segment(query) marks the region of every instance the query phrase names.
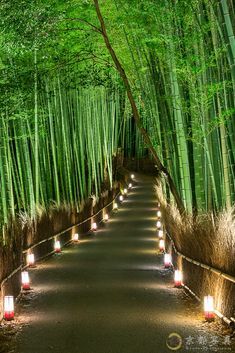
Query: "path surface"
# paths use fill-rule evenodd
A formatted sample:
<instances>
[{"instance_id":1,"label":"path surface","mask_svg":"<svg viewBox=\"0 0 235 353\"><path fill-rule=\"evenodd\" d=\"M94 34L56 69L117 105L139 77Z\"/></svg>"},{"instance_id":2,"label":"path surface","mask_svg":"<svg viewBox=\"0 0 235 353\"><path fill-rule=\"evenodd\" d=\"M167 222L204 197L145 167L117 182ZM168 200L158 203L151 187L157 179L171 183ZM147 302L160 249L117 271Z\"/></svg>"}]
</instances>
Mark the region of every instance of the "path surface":
<instances>
[{"instance_id":1,"label":"path surface","mask_svg":"<svg viewBox=\"0 0 235 353\"><path fill-rule=\"evenodd\" d=\"M21 307L21 315L27 323L18 337L18 346L17 353L160 353L172 351L166 347L167 336L175 331L183 337L183 347L179 352L188 352L186 342L190 343L188 347L192 352L198 338L203 334L201 321L190 313L187 301L182 299L182 291L172 288L172 277L168 271L163 269L162 262L162 255L156 255L156 202L153 189L153 180L145 176L138 176L137 184L118 212L112 215L110 222L106 225L93 236L83 240L79 245L73 245L66 248L61 256L54 256L31 272L35 296L28 304ZM207 351L200 342L198 346L202 352Z\"/></svg>"}]
</instances>

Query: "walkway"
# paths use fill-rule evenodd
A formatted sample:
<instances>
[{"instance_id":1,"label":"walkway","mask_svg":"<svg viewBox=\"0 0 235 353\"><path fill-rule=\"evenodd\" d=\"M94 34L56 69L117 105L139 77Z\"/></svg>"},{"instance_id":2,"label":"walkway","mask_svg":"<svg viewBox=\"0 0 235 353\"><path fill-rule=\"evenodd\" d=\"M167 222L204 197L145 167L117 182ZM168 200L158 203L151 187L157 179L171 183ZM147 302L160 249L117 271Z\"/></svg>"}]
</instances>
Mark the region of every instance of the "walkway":
<instances>
[{"instance_id":1,"label":"walkway","mask_svg":"<svg viewBox=\"0 0 235 353\"><path fill-rule=\"evenodd\" d=\"M184 343L189 342L188 348L193 349L192 340L196 341L203 333L201 318L191 313L188 302L183 299L182 291L173 288L171 274L162 267L162 255L156 255L156 203L153 187L153 180L145 176L140 176L137 184L118 212L112 215L111 220L93 236L85 239L78 245L73 245L66 248L61 256L54 256L31 272L32 279L35 295L29 303L21 308L21 314L28 325L24 326L18 338L18 353L161 353L170 352L166 345L167 336L173 332L179 333L183 338L184 348L179 352L188 352ZM191 335L191 344L189 340Z\"/></svg>"}]
</instances>

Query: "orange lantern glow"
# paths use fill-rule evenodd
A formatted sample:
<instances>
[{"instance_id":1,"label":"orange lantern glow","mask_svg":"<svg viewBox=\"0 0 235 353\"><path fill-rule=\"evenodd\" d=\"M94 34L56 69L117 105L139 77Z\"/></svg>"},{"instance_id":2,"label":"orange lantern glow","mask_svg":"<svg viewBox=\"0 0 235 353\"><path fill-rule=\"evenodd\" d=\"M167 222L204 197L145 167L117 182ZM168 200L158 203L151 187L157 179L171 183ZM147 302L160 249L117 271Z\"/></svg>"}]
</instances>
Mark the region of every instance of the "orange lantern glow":
<instances>
[{"instance_id":1,"label":"orange lantern glow","mask_svg":"<svg viewBox=\"0 0 235 353\"><path fill-rule=\"evenodd\" d=\"M34 267L35 265L35 258L33 253L31 253L27 255L27 265L30 267Z\"/></svg>"},{"instance_id":2,"label":"orange lantern glow","mask_svg":"<svg viewBox=\"0 0 235 353\"><path fill-rule=\"evenodd\" d=\"M56 240L54 245L54 249L56 253L61 253L61 246L60 241Z\"/></svg>"},{"instance_id":3,"label":"orange lantern glow","mask_svg":"<svg viewBox=\"0 0 235 353\"><path fill-rule=\"evenodd\" d=\"M178 270L175 270L174 277L174 283L175 287L180 288L182 286L183 278L182 271Z\"/></svg>"},{"instance_id":4,"label":"orange lantern glow","mask_svg":"<svg viewBox=\"0 0 235 353\"><path fill-rule=\"evenodd\" d=\"M215 316L214 309L214 298L211 296L209 295L204 297L204 310L205 318L207 321L211 321L214 320Z\"/></svg>"},{"instance_id":5,"label":"orange lantern glow","mask_svg":"<svg viewBox=\"0 0 235 353\"><path fill-rule=\"evenodd\" d=\"M167 268L171 267L172 263L172 259L171 255L166 253L165 255L164 253L164 264L165 268Z\"/></svg>"},{"instance_id":6,"label":"orange lantern glow","mask_svg":"<svg viewBox=\"0 0 235 353\"><path fill-rule=\"evenodd\" d=\"M8 321L9 321L14 319L14 297L12 296L5 296L4 299L4 319Z\"/></svg>"},{"instance_id":7,"label":"orange lantern glow","mask_svg":"<svg viewBox=\"0 0 235 353\"><path fill-rule=\"evenodd\" d=\"M29 273L27 271L23 271L21 274L22 284L22 289L25 290L30 290L30 286Z\"/></svg>"}]
</instances>

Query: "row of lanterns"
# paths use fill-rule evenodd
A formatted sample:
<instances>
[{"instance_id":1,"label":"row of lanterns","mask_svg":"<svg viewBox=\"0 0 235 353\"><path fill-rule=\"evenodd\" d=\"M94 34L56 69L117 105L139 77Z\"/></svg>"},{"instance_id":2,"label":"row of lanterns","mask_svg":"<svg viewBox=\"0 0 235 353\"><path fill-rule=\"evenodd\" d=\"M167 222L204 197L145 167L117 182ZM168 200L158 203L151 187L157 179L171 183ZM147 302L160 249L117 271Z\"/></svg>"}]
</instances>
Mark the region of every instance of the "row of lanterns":
<instances>
[{"instance_id":1,"label":"row of lanterns","mask_svg":"<svg viewBox=\"0 0 235 353\"><path fill-rule=\"evenodd\" d=\"M4 297L4 319L8 321L13 320L14 318L14 297L9 295ZM22 289L26 291L31 290L30 283L29 275L28 271L22 271L21 273L21 277ZM35 267L35 257L33 253L29 253L26 258L27 266L31 268ZM123 195L122 193L119 197L119 201L121 204L124 200L124 196L127 196L128 193L128 189L131 189L132 189L133 185L132 183L128 183L128 188L123 189ZM61 252L61 245L59 240L55 240L54 246L54 250L56 254L62 253ZM79 233L74 233L72 239L75 243L79 242ZM93 232L97 231L98 227L96 222L93 222L91 228ZM108 223L109 217L108 213L104 213L103 220ZM118 203L114 202L113 206L113 210L116 211L118 210ZM131 180L134 180L135 177L134 174L131 174Z\"/></svg>"},{"instance_id":2,"label":"row of lanterns","mask_svg":"<svg viewBox=\"0 0 235 353\"><path fill-rule=\"evenodd\" d=\"M162 213L160 209L160 205L158 203L157 214L157 218L156 227L158 232L159 242L159 251L163 253L164 255L164 267L167 268L173 268L172 258L171 254L165 252L165 244L163 227L162 222ZM206 321L210 321L214 320L215 316L214 304L214 300L213 296L209 295L208 295L204 297L204 314ZM183 274L181 270L175 268L174 273L174 286L177 288L181 288L184 286L183 283Z\"/></svg>"}]
</instances>

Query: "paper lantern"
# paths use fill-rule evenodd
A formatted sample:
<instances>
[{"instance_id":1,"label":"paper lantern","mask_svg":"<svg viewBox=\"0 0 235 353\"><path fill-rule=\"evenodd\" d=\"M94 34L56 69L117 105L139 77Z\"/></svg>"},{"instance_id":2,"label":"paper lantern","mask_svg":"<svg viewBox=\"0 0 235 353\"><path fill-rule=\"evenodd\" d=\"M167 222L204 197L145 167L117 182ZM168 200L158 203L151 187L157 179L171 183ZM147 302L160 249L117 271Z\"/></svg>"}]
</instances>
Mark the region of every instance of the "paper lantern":
<instances>
[{"instance_id":1,"label":"paper lantern","mask_svg":"<svg viewBox=\"0 0 235 353\"><path fill-rule=\"evenodd\" d=\"M159 238L163 238L164 237L164 233L163 230L159 230L158 233Z\"/></svg>"},{"instance_id":2,"label":"paper lantern","mask_svg":"<svg viewBox=\"0 0 235 353\"><path fill-rule=\"evenodd\" d=\"M104 216L104 220L106 223L109 219L109 215L106 213Z\"/></svg>"},{"instance_id":3,"label":"paper lantern","mask_svg":"<svg viewBox=\"0 0 235 353\"><path fill-rule=\"evenodd\" d=\"M22 289L25 290L29 290L30 288L29 273L27 271L23 271L21 274L22 285Z\"/></svg>"},{"instance_id":4,"label":"paper lantern","mask_svg":"<svg viewBox=\"0 0 235 353\"><path fill-rule=\"evenodd\" d=\"M161 218L162 214L160 210L158 210L157 213L157 217L160 218Z\"/></svg>"},{"instance_id":5,"label":"paper lantern","mask_svg":"<svg viewBox=\"0 0 235 353\"><path fill-rule=\"evenodd\" d=\"M14 319L14 297L12 296L5 296L4 299L4 319L8 321L9 321Z\"/></svg>"},{"instance_id":6,"label":"paper lantern","mask_svg":"<svg viewBox=\"0 0 235 353\"><path fill-rule=\"evenodd\" d=\"M33 253L31 253L27 255L27 265L31 267L34 267L35 265L35 258Z\"/></svg>"},{"instance_id":7,"label":"paper lantern","mask_svg":"<svg viewBox=\"0 0 235 353\"><path fill-rule=\"evenodd\" d=\"M131 174L131 178L132 180L136 177L135 176L134 174Z\"/></svg>"},{"instance_id":8,"label":"paper lantern","mask_svg":"<svg viewBox=\"0 0 235 353\"><path fill-rule=\"evenodd\" d=\"M178 270L175 270L174 277L174 283L175 287L180 288L182 285L183 278L182 271Z\"/></svg>"},{"instance_id":9,"label":"paper lantern","mask_svg":"<svg viewBox=\"0 0 235 353\"><path fill-rule=\"evenodd\" d=\"M73 240L74 242L78 242L79 240L79 234L77 233L76 232L73 236Z\"/></svg>"},{"instance_id":10,"label":"paper lantern","mask_svg":"<svg viewBox=\"0 0 235 353\"><path fill-rule=\"evenodd\" d=\"M97 223L95 221L92 225L92 230L95 231L97 230Z\"/></svg>"},{"instance_id":11,"label":"paper lantern","mask_svg":"<svg viewBox=\"0 0 235 353\"><path fill-rule=\"evenodd\" d=\"M157 221L156 224L157 229L161 229L162 225L161 221Z\"/></svg>"},{"instance_id":12,"label":"paper lantern","mask_svg":"<svg viewBox=\"0 0 235 353\"><path fill-rule=\"evenodd\" d=\"M164 253L164 264L165 268L167 268L171 267L172 263L172 259L171 255L166 253L165 255Z\"/></svg>"},{"instance_id":13,"label":"paper lantern","mask_svg":"<svg viewBox=\"0 0 235 353\"><path fill-rule=\"evenodd\" d=\"M128 191L125 187L124 192L124 194L127 195Z\"/></svg>"},{"instance_id":14,"label":"paper lantern","mask_svg":"<svg viewBox=\"0 0 235 353\"><path fill-rule=\"evenodd\" d=\"M123 202L124 198L123 195L120 195L119 197L119 201L122 202Z\"/></svg>"},{"instance_id":15,"label":"paper lantern","mask_svg":"<svg viewBox=\"0 0 235 353\"><path fill-rule=\"evenodd\" d=\"M57 240L56 242L55 240L54 249L56 253L61 253L61 246L60 241Z\"/></svg>"},{"instance_id":16,"label":"paper lantern","mask_svg":"<svg viewBox=\"0 0 235 353\"><path fill-rule=\"evenodd\" d=\"M165 241L162 239L160 239L159 244L159 249L160 251L164 251L165 249Z\"/></svg>"},{"instance_id":17,"label":"paper lantern","mask_svg":"<svg viewBox=\"0 0 235 353\"><path fill-rule=\"evenodd\" d=\"M113 205L113 209L116 210L118 210L118 204L115 202Z\"/></svg>"},{"instance_id":18,"label":"paper lantern","mask_svg":"<svg viewBox=\"0 0 235 353\"><path fill-rule=\"evenodd\" d=\"M205 319L208 321L214 320L215 316L214 309L214 298L211 296L209 295L204 297L204 309Z\"/></svg>"},{"instance_id":19,"label":"paper lantern","mask_svg":"<svg viewBox=\"0 0 235 353\"><path fill-rule=\"evenodd\" d=\"M132 185L133 187L132 183L129 183L128 188L131 189L132 189Z\"/></svg>"}]
</instances>

